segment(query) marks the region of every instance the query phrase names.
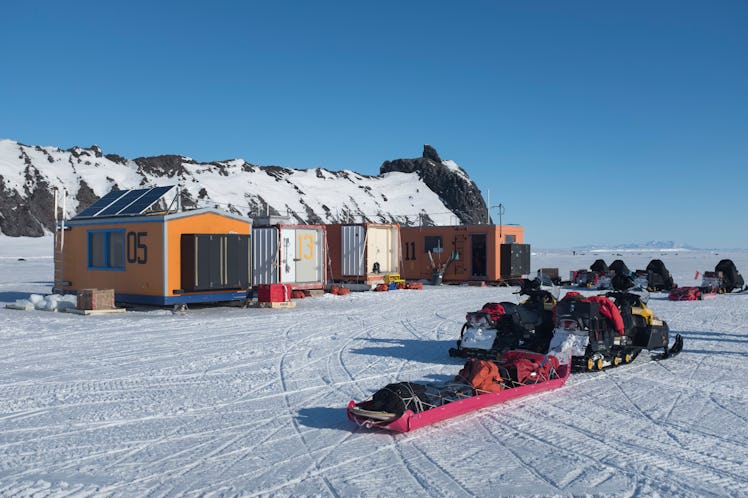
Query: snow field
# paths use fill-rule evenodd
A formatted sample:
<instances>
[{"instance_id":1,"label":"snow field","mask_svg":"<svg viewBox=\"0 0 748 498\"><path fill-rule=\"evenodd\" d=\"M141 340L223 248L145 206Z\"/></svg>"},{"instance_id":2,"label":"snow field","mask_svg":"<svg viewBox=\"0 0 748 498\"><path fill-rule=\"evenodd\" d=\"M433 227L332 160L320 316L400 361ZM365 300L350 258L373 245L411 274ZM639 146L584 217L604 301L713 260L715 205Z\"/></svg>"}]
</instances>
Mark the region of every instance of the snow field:
<instances>
[{"instance_id":1,"label":"snow field","mask_svg":"<svg viewBox=\"0 0 748 498\"><path fill-rule=\"evenodd\" d=\"M725 295L698 302L669 302L664 294L653 294L649 306L685 338L684 352L672 359L652 363L645 352L630 365L607 371L572 375L564 388L496 406L402 435L360 429L346 418L345 407L349 399L362 400L387 383L402 380L426 382L447 380L455 375L463 361L447 356L467 313L490 301L517 301L512 288L428 286L424 289L299 299L296 309L245 309L234 307L199 307L177 315L166 309L142 309L116 315L90 316L0 309L0 496L472 496L477 495L748 496L748 398L743 382L748 373L748 293ZM0 238L0 307L52 288L51 241ZM662 258L680 285L689 285L695 270L711 270L721 257L732 257L741 271L748 267L746 252L722 255L699 251ZM534 254L533 267L587 268L597 255L571 256L558 252ZM633 256L621 256L631 269L647 266L651 252L640 267Z\"/></svg>"}]
</instances>

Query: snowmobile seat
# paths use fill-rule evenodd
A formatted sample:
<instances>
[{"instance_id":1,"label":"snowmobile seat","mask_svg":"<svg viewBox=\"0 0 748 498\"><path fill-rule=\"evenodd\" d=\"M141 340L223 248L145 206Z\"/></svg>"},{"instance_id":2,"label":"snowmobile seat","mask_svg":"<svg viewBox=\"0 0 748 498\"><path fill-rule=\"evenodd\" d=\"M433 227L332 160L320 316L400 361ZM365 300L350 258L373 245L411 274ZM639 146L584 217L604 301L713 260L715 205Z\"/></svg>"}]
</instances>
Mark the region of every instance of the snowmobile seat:
<instances>
[{"instance_id":1,"label":"snowmobile seat","mask_svg":"<svg viewBox=\"0 0 748 498\"><path fill-rule=\"evenodd\" d=\"M544 309L541 303L536 303L540 306L522 305L516 307L517 313L513 314L517 321L517 325L529 330L533 329L543 323L543 315Z\"/></svg>"},{"instance_id":2,"label":"snowmobile seat","mask_svg":"<svg viewBox=\"0 0 748 498\"><path fill-rule=\"evenodd\" d=\"M615 276L611 280L611 285L614 290L623 291L627 290L635 286L634 281L631 276L616 272Z\"/></svg>"},{"instance_id":3,"label":"snowmobile seat","mask_svg":"<svg viewBox=\"0 0 748 498\"><path fill-rule=\"evenodd\" d=\"M636 325L634 322L632 311L632 307L627 303L623 303L619 308L621 316L623 320L625 335L633 336Z\"/></svg>"},{"instance_id":4,"label":"snowmobile seat","mask_svg":"<svg viewBox=\"0 0 748 498\"><path fill-rule=\"evenodd\" d=\"M510 314L515 313L518 306L516 303L508 302L501 302L498 304L501 304L504 308L506 314Z\"/></svg>"}]
</instances>

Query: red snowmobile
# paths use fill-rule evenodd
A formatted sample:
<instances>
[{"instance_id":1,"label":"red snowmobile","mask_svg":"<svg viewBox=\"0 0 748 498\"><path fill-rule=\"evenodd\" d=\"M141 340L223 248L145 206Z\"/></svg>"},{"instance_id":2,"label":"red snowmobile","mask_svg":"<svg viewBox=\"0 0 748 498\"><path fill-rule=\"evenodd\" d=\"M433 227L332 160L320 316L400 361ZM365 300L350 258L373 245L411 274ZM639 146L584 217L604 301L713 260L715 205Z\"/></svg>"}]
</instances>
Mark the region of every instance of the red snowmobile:
<instances>
[{"instance_id":1,"label":"red snowmobile","mask_svg":"<svg viewBox=\"0 0 748 498\"><path fill-rule=\"evenodd\" d=\"M486 303L480 311L466 313L466 323L462 326L456 348L450 348L449 355L453 357L468 357L486 359L499 359L504 351L520 349L542 353L547 352L555 324L555 309L558 292L556 288L543 288L538 279L532 280L524 279L517 294L527 296L526 300L518 304L509 302Z\"/></svg>"}]
</instances>

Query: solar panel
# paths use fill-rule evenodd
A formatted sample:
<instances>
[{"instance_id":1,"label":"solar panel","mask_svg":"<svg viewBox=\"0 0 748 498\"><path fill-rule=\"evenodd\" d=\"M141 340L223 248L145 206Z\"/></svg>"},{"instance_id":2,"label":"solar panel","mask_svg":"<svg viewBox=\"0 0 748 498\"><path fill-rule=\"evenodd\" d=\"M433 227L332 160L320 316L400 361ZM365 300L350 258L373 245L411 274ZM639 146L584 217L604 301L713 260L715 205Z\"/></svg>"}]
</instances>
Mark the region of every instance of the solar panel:
<instances>
[{"instance_id":1,"label":"solar panel","mask_svg":"<svg viewBox=\"0 0 748 498\"><path fill-rule=\"evenodd\" d=\"M167 186L165 187L157 187L153 188L124 209L119 212L119 214L141 214L162 198L170 189L174 188L174 186Z\"/></svg>"},{"instance_id":2,"label":"solar panel","mask_svg":"<svg viewBox=\"0 0 748 498\"><path fill-rule=\"evenodd\" d=\"M108 193L94 204L75 216L75 218L81 218L102 217L122 215L134 215L141 214L146 211L157 202L170 190L174 188L173 186L156 187L152 188L128 190L116 190Z\"/></svg>"},{"instance_id":3,"label":"solar panel","mask_svg":"<svg viewBox=\"0 0 748 498\"><path fill-rule=\"evenodd\" d=\"M112 190L93 204L76 215L76 217L91 217L96 216L97 213L104 209L119 198L128 192L127 190Z\"/></svg>"},{"instance_id":4,"label":"solar panel","mask_svg":"<svg viewBox=\"0 0 748 498\"><path fill-rule=\"evenodd\" d=\"M96 216L113 216L119 214L131 204L151 190L152 189L138 189L126 191L126 193L102 211L96 214Z\"/></svg>"}]
</instances>

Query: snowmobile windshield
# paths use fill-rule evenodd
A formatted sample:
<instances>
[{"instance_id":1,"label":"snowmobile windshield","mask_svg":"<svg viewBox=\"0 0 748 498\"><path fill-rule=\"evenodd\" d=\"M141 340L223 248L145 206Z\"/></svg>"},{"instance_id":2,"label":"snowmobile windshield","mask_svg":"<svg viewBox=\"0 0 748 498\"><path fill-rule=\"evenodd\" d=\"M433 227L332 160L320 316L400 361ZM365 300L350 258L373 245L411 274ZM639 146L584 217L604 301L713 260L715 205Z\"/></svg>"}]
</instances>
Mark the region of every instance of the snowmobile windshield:
<instances>
[{"instance_id":1,"label":"snowmobile windshield","mask_svg":"<svg viewBox=\"0 0 748 498\"><path fill-rule=\"evenodd\" d=\"M637 290L631 289L632 293L639 295L641 302L646 305L648 303L650 296L650 292L645 289L635 289Z\"/></svg>"},{"instance_id":2,"label":"snowmobile windshield","mask_svg":"<svg viewBox=\"0 0 748 498\"><path fill-rule=\"evenodd\" d=\"M554 300L558 300L559 299L560 291L559 287L553 284L549 285L545 285L541 286L541 290L546 292L552 296Z\"/></svg>"}]
</instances>

